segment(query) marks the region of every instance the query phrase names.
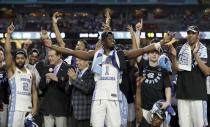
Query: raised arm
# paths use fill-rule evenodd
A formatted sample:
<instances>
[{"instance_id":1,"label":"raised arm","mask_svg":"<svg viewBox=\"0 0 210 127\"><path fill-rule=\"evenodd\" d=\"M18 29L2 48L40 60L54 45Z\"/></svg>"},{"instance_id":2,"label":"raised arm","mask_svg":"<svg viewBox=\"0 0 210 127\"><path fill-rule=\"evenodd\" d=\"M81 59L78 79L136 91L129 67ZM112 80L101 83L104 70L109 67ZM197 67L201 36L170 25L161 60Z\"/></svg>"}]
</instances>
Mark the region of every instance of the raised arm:
<instances>
[{"instance_id":1,"label":"raised arm","mask_svg":"<svg viewBox=\"0 0 210 127\"><path fill-rule=\"evenodd\" d=\"M132 44L132 49L137 49L138 47L137 46L135 34L133 30L133 27L130 25L127 26L129 32L130 32Z\"/></svg>"},{"instance_id":2,"label":"raised arm","mask_svg":"<svg viewBox=\"0 0 210 127\"><path fill-rule=\"evenodd\" d=\"M60 16L59 12L55 12L52 17L52 21L53 29L55 33L57 42L60 47L65 47L65 44L61 36L61 34L58 27L57 23L60 18L61 17L57 17Z\"/></svg>"},{"instance_id":3,"label":"raised arm","mask_svg":"<svg viewBox=\"0 0 210 127\"><path fill-rule=\"evenodd\" d=\"M7 70L10 76L11 71L12 72L14 72L14 67L15 69L13 62L11 51L11 37L10 39L11 34L14 30L15 28L12 22L9 27L7 29L7 34L5 44L4 46L5 50L5 59Z\"/></svg>"},{"instance_id":4,"label":"raised arm","mask_svg":"<svg viewBox=\"0 0 210 127\"><path fill-rule=\"evenodd\" d=\"M138 22L135 27L136 31L135 36L137 48L139 48L141 44L140 39L141 30L143 26L143 19L141 19L141 22Z\"/></svg>"},{"instance_id":5,"label":"raised arm","mask_svg":"<svg viewBox=\"0 0 210 127\"><path fill-rule=\"evenodd\" d=\"M172 65L172 71L173 73L177 73L178 69L178 67L176 55L177 54L176 50L173 46L172 44L170 47L171 56L173 57L171 57Z\"/></svg>"},{"instance_id":6,"label":"raised arm","mask_svg":"<svg viewBox=\"0 0 210 127\"><path fill-rule=\"evenodd\" d=\"M111 15L110 17L111 9L107 8L106 10L105 8L105 15L106 19L105 17L105 22L102 23L102 25L103 27L102 26L103 32L110 32L111 30L110 24L111 20Z\"/></svg>"},{"instance_id":7,"label":"raised arm","mask_svg":"<svg viewBox=\"0 0 210 127\"><path fill-rule=\"evenodd\" d=\"M43 42L45 46L49 48L57 51L63 54L65 54L77 57L78 58L85 60L92 60L94 56L95 50L89 51L74 50L67 48L61 47L54 45L52 45L52 43L50 39L44 39L44 40L42 39Z\"/></svg>"},{"instance_id":8,"label":"raised arm","mask_svg":"<svg viewBox=\"0 0 210 127\"><path fill-rule=\"evenodd\" d=\"M143 48L136 49L128 51L124 51L126 57L130 59L136 58L141 55L143 55L143 54L151 51L155 49L158 49L163 45L170 42L171 41L173 36L169 33L168 33L164 35L164 37L160 42L151 44L150 45Z\"/></svg>"},{"instance_id":9,"label":"raised arm","mask_svg":"<svg viewBox=\"0 0 210 127\"><path fill-rule=\"evenodd\" d=\"M108 26L110 26L111 16L110 17L111 9L107 8L105 12L105 18L106 16L105 24Z\"/></svg>"},{"instance_id":10,"label":"raised arm","mask_svg":"<svg viewBox=\"0 0 210 127\"><path fill-rule=\"evenodd\" d=\"M88 51L76 50L71 50L73 49L59 47L55 45L50 46L52 47L48 47L59 52L63 54L71 55L84 60L92 60L94 56L95 52L95 50Z\"/></svg>"}]
</instances>

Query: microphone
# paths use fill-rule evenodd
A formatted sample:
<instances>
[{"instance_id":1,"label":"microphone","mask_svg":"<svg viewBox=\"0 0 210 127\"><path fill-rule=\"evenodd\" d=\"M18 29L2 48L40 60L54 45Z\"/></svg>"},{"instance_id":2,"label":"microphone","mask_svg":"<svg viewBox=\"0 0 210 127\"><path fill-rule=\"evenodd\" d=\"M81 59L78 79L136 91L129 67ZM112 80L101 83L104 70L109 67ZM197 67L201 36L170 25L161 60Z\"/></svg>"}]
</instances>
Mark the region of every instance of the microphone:
<instances>
[{"instance_id":1,"label":"microphone","mask_svg":"<svg viewBox=\"0 0 210 127\"><path fill-rule=\"evenodd\" d=\"M48 73L53 73L54 69L55 66L51 64L49 65L48 65L47 69L48 67ZM51 80L50 79L46 79L46 84L49 84Z\"/></svg>"},{"instance_id":2,"label":"microphone","mask_svg":"<svg viewBox=\"0 0 210 127\"><path fill-rule=\"evenodd\" d=\"M53 73L54 68L50 67L48 70L49 73Z\"/></svg>"}]
</instances>

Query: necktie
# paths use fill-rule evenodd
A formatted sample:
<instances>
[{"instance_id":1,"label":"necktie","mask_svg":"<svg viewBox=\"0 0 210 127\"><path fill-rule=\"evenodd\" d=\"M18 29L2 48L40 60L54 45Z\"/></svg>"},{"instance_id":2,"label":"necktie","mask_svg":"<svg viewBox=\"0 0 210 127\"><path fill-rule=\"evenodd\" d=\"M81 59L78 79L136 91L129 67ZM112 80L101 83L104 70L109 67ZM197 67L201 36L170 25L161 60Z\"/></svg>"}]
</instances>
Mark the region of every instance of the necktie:
<instances>
[{"instance_id":1,"label":"necktie","mask_svg":"<svg viewBox=\"0 0 210 127\"><path fill-rule=\"evenodd\" d=\"M57 75L58 70L59 66L57 64L54 68L54 69L53 73Z\"/></svg>"},{"instance_id":2,"label":"necktie","mask_svg":"<svg viewBox=\"0 0 210 127\"><path fill-rule=\"evenodd\" d=\"M80 71L78 71L78 78L81 78L82 76L82 72Z\"/></svg>"}]
</instances>

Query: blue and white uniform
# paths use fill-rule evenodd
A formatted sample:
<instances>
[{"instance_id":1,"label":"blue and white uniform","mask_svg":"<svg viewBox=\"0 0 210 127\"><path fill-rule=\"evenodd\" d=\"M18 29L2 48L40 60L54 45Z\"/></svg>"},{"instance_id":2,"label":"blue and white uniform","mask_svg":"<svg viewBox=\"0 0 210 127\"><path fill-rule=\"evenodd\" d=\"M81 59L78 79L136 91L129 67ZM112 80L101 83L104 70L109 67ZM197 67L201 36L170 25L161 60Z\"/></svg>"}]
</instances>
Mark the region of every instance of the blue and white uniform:
<instances>
[{"instance_id":1,"label":"blue and white uniform","mask_svg":"<svg viewBox=\"0 0 210 127\"><path fill-rule=\"evenodd\" d=\"M32 97L31 93L32 83L32 72L31 74L30 70L26 69L26 72L23 72L19 69L17 67L12 77L10 78L9 79L9 83L11 91L9 107L8 123L8 127L22 127L24 126L24 122L25 114L32 111Z\"/></svg>"},{"instance_id":2,"label":"blue and white uniform","mask_svg":"<svg viewBox=\"0 0 210 127\"><path fill-rule=\"evenodd\" d=\"M118 67L114 66L117 65L112 63L115 62L119 65L119 61L117 56L116 55L115 51L110 52L110 56L107 56L102 53L100 55L100 49L99 52L97 52L95 57L93 63L92 71L96 73L94 78L96 82L95 88L92 100L93 100L92 104L91 113L91 122L93 126L94 127L104 127L105 124L108 127L119 127L122 125L122 121L121 104L122 100L124 99L121 91L120 90L119 85L121 81L121 75ZM123 110L126 112L127 109ZM127 106L122 106L125 107ZM127 123L127 118L126 121Z\"/></svg>"}]
</instances>

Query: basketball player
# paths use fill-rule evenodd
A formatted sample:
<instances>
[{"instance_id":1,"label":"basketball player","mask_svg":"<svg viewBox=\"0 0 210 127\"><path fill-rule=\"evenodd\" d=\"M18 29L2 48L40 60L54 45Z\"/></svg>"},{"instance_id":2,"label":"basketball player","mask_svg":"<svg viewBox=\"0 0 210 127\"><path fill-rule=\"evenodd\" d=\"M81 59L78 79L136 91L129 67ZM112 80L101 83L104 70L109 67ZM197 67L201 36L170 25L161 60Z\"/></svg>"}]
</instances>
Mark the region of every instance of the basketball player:
<instances>
[{"instance_id":1,"label":"basketball player","mask_svg":"<svg viewBox=\"0 0 210 127\"><path fill-rule=\"evenodd\" d=\"M36 79L34 74L33 74L24 66L27 58L26 52L24 50L20 49L16 50L14 56L14 61L12 60L11 47L10 37L15 28L13 24L13 22L7 29L7 35L5 45L5 56L8 76L11 92L9 105L8 122L8 127L24 127L24 122L25 116L30 112L33 116L36 115L37 105L37 96L35 80Z\"/></svg>"}]
</instances>

